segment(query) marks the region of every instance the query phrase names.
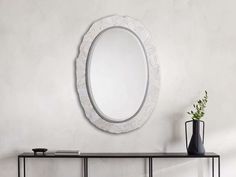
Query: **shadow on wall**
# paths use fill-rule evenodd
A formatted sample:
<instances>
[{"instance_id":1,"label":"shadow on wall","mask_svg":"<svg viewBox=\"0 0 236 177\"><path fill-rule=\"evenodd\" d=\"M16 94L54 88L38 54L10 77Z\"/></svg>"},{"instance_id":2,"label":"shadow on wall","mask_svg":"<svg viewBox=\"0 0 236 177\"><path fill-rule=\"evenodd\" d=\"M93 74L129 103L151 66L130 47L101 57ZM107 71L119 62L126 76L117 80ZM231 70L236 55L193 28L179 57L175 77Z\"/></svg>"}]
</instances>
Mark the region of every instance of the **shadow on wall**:
<instances>
[{"instance_id":1,"label":"shadow on wall","mask_svg":"<svg viewBox=\"0 0 236 177\"><path fill-rule=\"evenodd\" d=\"M1 174L3 174L5 176L17 176L17 158L16 154L18 154L18 152L13 152L11 153L6 154L2 155L1 154L0 161L0 168Z\"/></svg>"},{"instance_id":2,"label":"shadow on wall","mask_svg":"<svg viewBox=\"0 0 236 177\"><path fill-rule=\"evenodd\" d=\"M180 177L190 177L188 176L196 177L200 177L211 176L211 171L208 170L211 169L210 159L176 159L154 159L153 162L153 176L158 176L167 177L171 176ZM146 176L144 177L149 177L149 164L148 159L145 159L144 163L145 171L144 169L144 174L139 174L141 175L137 177Z\"/></svg>"},{"instance_id":3,"label":"shadow on wall","mask_svg":"<svg viewBox=\"0 0 236 177\"><path fill-rule=\"evenodd\" d=\"M170 121L170 129L171 133L169 138L163 146L163 152L167 152L169 148L169 147L173 147L172 148L181 143L185 141L183 141L184 135L184 113L182 112L177 112L179 113L174 113L167 117L168 121L169 123Z\"/></svg>"}]
</instances>

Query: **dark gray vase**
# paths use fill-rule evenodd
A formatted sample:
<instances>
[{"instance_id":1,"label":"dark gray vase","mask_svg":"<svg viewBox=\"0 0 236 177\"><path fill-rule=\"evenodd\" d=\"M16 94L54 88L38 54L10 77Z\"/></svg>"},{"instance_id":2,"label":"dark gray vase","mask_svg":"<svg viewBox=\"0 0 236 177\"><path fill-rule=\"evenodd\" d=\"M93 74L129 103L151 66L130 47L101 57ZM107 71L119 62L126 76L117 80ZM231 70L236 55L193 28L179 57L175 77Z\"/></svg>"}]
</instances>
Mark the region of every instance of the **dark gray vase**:
<instances>
[{"instance_id":1,"label":"dark gray vase","mask_svg":"<svg viewBox=\"0 0 236 177\"><path fill-rule=\"evenodd\" d=\"M188 121L185 123L186 139L186 143L187 151L189 155L203 155L205 154L204 141L204 133L205 125L203 121L197 120L191 120L193 121ZM192 122L192 135L191 139L189 143L189 145L187 145L188 140L187 139L187 124L189 123ZM201 139L200 132L200 123L204 124L203 125L203 136Z\"/></svg>"}]
</instances>

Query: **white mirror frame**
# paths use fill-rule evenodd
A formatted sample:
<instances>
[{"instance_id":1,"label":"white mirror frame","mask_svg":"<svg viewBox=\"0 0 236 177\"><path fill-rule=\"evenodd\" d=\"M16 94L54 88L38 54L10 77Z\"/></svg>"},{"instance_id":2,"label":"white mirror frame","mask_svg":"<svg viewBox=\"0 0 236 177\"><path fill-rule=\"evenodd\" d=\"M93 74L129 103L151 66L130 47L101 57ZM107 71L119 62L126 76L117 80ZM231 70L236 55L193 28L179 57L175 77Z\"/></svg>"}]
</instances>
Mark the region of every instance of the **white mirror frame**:
<instances>
[{"instance_id":1,"label":"white mirror frame","mask_svg":"<svg viewBox=\"0 0 236 177\"><path fill-rule=\"evenodd\" d=\"M79 49L79 54L76 60L76 69L77 89L79 96L80 102L83 108L85 115L91 123L101 130L106 131L112 133L123 133L131 131L136 129L142 126L148 119L152 113L157 102L159 93L160 85L160 71L159 64L157 58L155 54L155 49L151 42L151 38L148 32L141 23L131 17L114 15L114 16L105 17L93 23L87 32L84 36ZM148 84L145 98L143 104L138 113L133 116L133 117L122 122L115 122L109 121L100 116L98 112L94 107L91 99L90 98L87 82L87 64L89 56L90 49L93 43L97 36L105 30L110 29L108 28L120 27L131 31L135 34L142 44L145 52L148 66Z\"/></svg>"}]
</instances>

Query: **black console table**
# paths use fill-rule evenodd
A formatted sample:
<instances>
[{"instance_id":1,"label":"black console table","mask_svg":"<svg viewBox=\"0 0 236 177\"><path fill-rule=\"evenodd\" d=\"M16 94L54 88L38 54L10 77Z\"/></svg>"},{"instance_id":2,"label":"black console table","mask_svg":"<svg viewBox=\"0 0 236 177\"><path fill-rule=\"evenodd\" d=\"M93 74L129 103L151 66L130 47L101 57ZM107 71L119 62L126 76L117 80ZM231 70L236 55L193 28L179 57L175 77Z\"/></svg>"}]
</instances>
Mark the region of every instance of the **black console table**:
<instances>
[{"instance_id":1,"label":"black console table","mask_svg":"<svg viewBox=\"0 0 236 177\"><path fill-rule=\"evenodd\" d=\"M52 153L47 153L44 155L34 155L34 153L24 153L19 155L18 156L18 177L21 177L21 162L23 159L23 177L26 177L26 159L35 158L75 158L82 159L84 164L83 166L84 172L84 177L88 177L89 176L88 171L88 159L97 158L141 158L148 159L149 163L149 177L153 177L153 159L158 158L202 158L211 159L212 173L212 177L215 177L215 160L216 158L218 163L217 167L218 177L220 177L220 155L213 153L205 153L205 155L196 156L192 155L189 155L185 153L82 153L78 155L56 155Z\"/></svg>"}]
</instances>

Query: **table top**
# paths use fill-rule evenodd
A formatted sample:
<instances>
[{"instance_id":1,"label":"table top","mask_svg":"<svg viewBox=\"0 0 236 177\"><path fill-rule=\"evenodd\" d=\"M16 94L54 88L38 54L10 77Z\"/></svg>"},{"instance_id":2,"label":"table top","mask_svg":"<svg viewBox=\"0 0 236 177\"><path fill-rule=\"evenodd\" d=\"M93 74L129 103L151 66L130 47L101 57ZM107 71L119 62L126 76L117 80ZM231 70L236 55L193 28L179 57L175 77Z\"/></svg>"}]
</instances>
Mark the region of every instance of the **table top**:
<instances>
[{"instance_id":1,"label":"table top","mask_svg":"<svg viewBox=\"0 0 236 177\"><path fill-rule=\"evenodd\" d=\"M35 154L33 153L26 152L19 155L17 156L20 158L214 158L219 157L221 156L217 154L212 152L207 152L203 155L188 155L187 153L181 152L160 153L147 152L139 153L132 153L134 152L128 153L88 153L72 154L66 155L68 154L59 155L52 152L45 153L44 155L42 154L33 155Z\"/></svg>"}]
</instances>

